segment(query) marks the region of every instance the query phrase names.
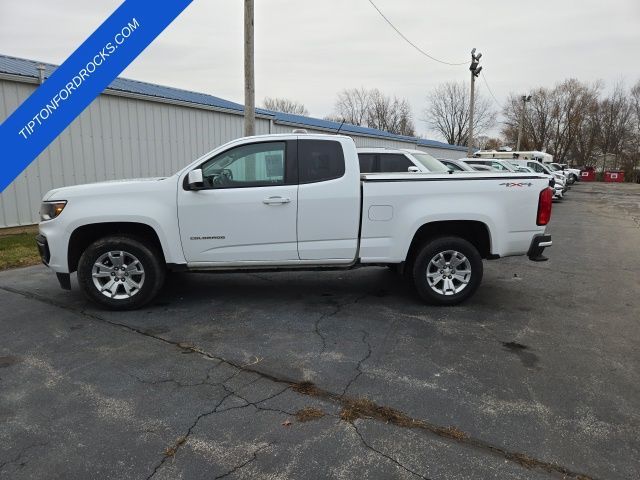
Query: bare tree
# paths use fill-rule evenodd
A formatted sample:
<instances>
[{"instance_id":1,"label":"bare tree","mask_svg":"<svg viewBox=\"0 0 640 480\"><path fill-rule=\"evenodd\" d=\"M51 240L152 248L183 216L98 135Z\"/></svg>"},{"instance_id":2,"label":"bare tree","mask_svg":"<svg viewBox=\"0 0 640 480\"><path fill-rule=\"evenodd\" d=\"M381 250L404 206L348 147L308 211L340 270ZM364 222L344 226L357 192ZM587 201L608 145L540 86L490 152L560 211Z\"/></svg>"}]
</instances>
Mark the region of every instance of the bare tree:
<instances>
[{"instance_id":1,"label":"bare tree","mask_svg":"<svg viewBox=\"0 0 640 480\"><path fill-rule=\"evenodd\" d=\"M367 118L370 105L370 96L369 91L364 88L354 88L350 89L345 89L338 93L337 99L335 105L335 113L347 123L360 126L365 125Z\"/></svg>"},{"instance_id":2,"label":"bare tree","mask_svg":"<svg viewBox=\"0 0 640 480\"><path fill-rule=\"evenodd\" d=\"M617 83L610 96L604 99L600 102L599 109L598 121L600 140L599 145L602 155L605 160L610 157L606 154L612 154L613 161L613 165L602 165L606 167L618 168L621 156L628 151L628 147L631 142L633 131L632 125L633 119L633 111L632 102L625 89L622 83Z\"/></svg>"},{"instance_id":3,"label":"bare tree","mask_svg":"<svg viewBox=\"0 0 640 480\"><path fill-rule=\"evenodd\" d=\"M484 135L480 135L475 138L478 147L482 150L498 150L502 146L502 142L499 138L491 137Z\"/></svg>"},{"instance_id":4,"label":"bare tree","mask_svg":"<svg viewBox=\"0 0 640 480\"><path fill-rule=\"evenodd\" d=\"M407 100L396 97L389 97L377 89L368 90L360 87L360 89L346 89L339 93L335 107L336 116L331 118L343 118L346 123L378 129L399 135L414 136L415 132L410 105Z\"/></svg>"},{"instance_id":5,"label":"bare tree","mask_svg":"<svg viewBox=\"0 0 640 480\"><path fill-rule=\"evenodd\" d=\"M296 101L284 98L270 97L265 97L263 102L264 108L270 110L284 113L288 113L300 115L304 115L305 116L309 114L308 110L306 109L304 105Z\"/></svg>"},{"instance_id":6,"label":"bare tree","mask_svg":"<svg viewBox=\"0 0 640 480\"><path fill-rule=\"evenodd\" d=\"M424 111L424 119L430 128L442 135L449 144L466 145L468 140L470 108L470 93L468 83L464 82L447 82L439 85L427 96L428 104ZM481 137L484 133L495 125L496 117L496 112L492 110L490 101L482 96L479 90L476 90L475 99L474 124L474 130L476 138Z\"/></svg>"},{"instance_id":7,"label":"bare tree","mask_svg":"<svg viewBox=\"0 0 640 480\"><path fill-rule=\"evenodd\" d=\"M367 126L396 134L410 136L415 136L415 131L412 119L411 109L407 100L387 96L375 88L369 92L370 102L369 109L367 115Z\"/></svg>"},{"instance_id":8,"label":"bare tree","mask_svg":"<svg viewBox=\"0 0 640 480\"><path fill-rule=\"evenodd\" d=\"M532 98L526 112L521 149L549 151L560 161L565 161L574 149L576 140L581 134L595 134L593 128L589 129L585 123L589 118L593 122L594 107L600 87L597 83L593 85L582 83L574 79L568 79L552 88L541 87L531 92ZM503 110L504 121L503 134L508 143L515 144L523 105L519 95L511 94ZM593 138L583 138L581 146L587 150L592 149L593 145L589 146L589 142L594 142Z\"/></svg>"},{"instance_id":9,"label":"bare tree","mask_svg":"<svg viewBox=\"0 0 640 480\"><path fill-rule=\"evenodd\" d=\"M598 119L600 111L600 105L597 97L595 95L585 102L582 120L579 124L576 131L575 139L571 151L574 165L593 166L600 139L599 132L599 123Z\"/></svg>"}]
</instances>

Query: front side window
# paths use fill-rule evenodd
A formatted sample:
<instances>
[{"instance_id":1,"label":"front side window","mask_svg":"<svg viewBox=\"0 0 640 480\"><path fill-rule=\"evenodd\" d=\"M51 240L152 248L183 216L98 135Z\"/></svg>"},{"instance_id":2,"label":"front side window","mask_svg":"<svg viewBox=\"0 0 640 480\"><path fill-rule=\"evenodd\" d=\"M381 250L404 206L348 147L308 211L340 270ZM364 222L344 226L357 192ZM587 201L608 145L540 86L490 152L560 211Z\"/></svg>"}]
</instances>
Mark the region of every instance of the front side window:
<instances>
[{"instance_id":1,"label":"front side window","mask_svg":"<svg viewBox=\"0 0 640 480\"><path fill-rule=\"evenodd\" d=\"M379 155L380 163L380 172L386 173L389 172L408 172L408 168L411 166L415 166L405 155L401 154L388 154L384 153Z\"/></svg>"},{"instance_id":2,"label":"front side window","mask_svg":"<svg viewBox=\"0 0 640 480\"><path fill-rule=\"evenodd\" d=\"M202 165L203 178L205 186L212 188L236 188L281 185L285 184L285 142L269 142L244 145L233 148L216 156Z\"/></svg>"},{"instance_id":3,"label":"front side window","mask_svg":"<svg viewBox=\"0 0 640 480\"><path fill-rule=\"evenodd\" d=\"M309 183L325 181L340 178L345 174L345 162L342 147L340 143L336 141L318 140L298 140L298 155L299 183Z\"/></svg>"}]
</instances>

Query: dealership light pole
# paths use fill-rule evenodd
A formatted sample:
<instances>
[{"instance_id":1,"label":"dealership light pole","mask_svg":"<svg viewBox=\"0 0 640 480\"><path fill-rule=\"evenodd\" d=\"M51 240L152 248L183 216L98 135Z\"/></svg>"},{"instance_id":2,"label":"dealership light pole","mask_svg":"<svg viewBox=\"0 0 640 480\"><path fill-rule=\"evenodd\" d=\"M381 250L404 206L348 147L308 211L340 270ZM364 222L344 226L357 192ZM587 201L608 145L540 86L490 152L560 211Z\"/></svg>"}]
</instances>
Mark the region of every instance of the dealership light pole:
<instances>
[{"instance_id":1,"label":"dealership light pole","mask_svg":"<svg viewBox=\"0 0 640 480\"><path fill-rule=\"evenodd\" d=\"M245 99L244 118L244 130L245 136L251 136L255 134L255 89L254 66L254 0L244 0L244 78Z\"/></svg>"},{"instance_id":2,"label":"dealership light pole","mask_svg":"<svg viewBox=\"0 0 640 480\"><path fill-rule=\"evenodd\" d=\"M468 143L467 157L471 157L473 154L473 133L474 119L475 97L475 80L479 75L482 69L479 65L480 58L483 57L481 53L476 54L476 48L472 48L471 55L472 58L470 67L471 75L471 92L470 97L469 130L467 145Z\"/></svg>"},{"instance_id":3,"label":"dealership light pole","mask_svg":"<svg viewBox=\"0 0 640 480\"><path fill-rule=\"evenodd\" d=\"M526 104L532 99L531 95L521 95L521 99L523 103L520 120L519 124L519 128L517 142L516 151L520 151L521 141L523 135L523 131L525 119L526 109Z\"/></svg>"}]
</instances>

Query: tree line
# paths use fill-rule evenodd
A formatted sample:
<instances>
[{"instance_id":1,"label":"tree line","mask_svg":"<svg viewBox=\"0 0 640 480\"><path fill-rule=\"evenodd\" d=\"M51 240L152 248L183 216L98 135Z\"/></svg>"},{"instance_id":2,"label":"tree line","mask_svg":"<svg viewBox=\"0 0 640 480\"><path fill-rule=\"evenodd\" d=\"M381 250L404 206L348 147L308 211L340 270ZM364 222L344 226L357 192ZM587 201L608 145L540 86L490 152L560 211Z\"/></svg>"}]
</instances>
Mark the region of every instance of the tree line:
<instances>
[{"instance_id":1,"label":"tree line","mask_svg":"<svg viewBox=\"0 0 640 480\"><path fill-rule=\"evenodd\" d=\"M576 165L608 169L622 169L632 172L636 171L640 163L640 80L629 89L620 81L607 93L602 82L587 83L574 79L568 79L552 87L540 87L531 92L531 101L527 103L521 146L522 150L543 150L553 154L556 159L562 163L569 162ZM518 95L511 94L503 109L504 124L502 134L506 143L515 144L521 115L524 104Z\"/></svg>"}]
</instances>

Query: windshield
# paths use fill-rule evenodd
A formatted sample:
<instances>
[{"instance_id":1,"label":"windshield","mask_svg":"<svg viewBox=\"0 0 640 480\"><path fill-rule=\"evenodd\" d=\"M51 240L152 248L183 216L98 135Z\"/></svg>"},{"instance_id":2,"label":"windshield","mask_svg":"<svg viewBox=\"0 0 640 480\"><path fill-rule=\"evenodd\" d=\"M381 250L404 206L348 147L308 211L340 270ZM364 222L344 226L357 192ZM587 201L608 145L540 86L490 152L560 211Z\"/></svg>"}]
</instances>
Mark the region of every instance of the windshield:
<instances>
[{"instance_id":1,"label":"windshield","mask_svg":"<svg viewBox=\"0 0 640 480\"><path fill-rule=\"evenodd\" d=\"M553 171L558 171L562 169L556 164L550 163L552 164L547 164L548 168Z\"/></svg>"},{"instance_id":2,"label":"windshield","mask_svg":"<svg viewBox=\"0 0 640 480\"><path fill-rule=\"evenodd\" d=\"M440 172L445 173L449 172L449 168L443 164L431 155L427 153L413 153L412 151L411 156L413 157L421 163L425 167L431 172Z\"/></svg>"},{"instance_id":3,"label":"windshield","mask_svg":"<svg viewBox=\"0 0 640 480\"><path fill-rule=\"evenodd\" d=\"M546 165L540 164L541 165L543 170L548 174L552 174L552 172Z\"/></svg>"}]
</instances>

